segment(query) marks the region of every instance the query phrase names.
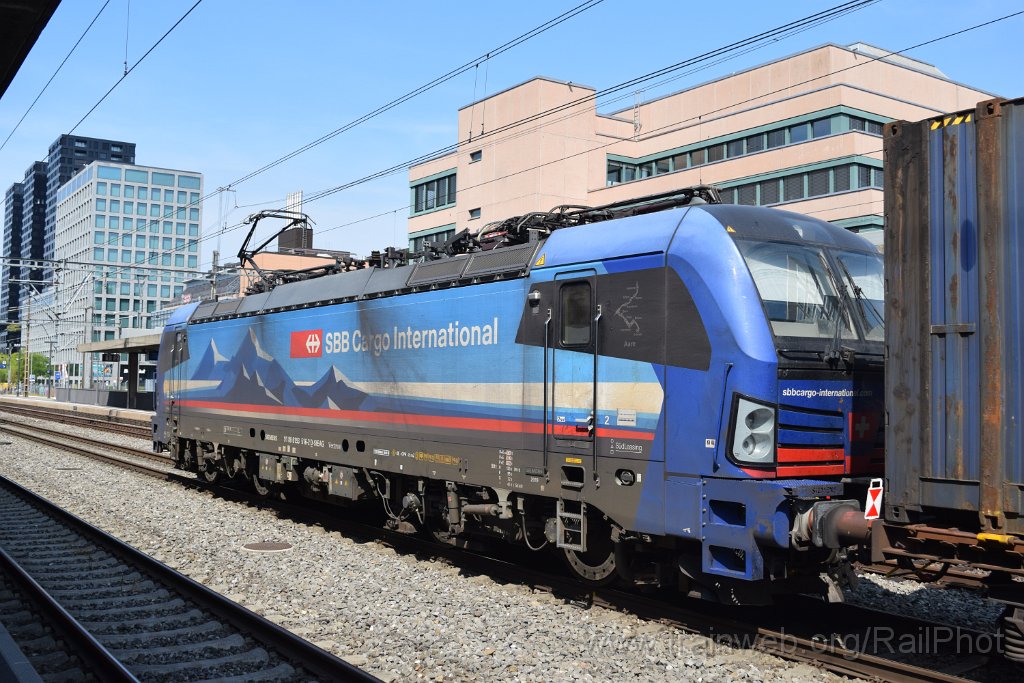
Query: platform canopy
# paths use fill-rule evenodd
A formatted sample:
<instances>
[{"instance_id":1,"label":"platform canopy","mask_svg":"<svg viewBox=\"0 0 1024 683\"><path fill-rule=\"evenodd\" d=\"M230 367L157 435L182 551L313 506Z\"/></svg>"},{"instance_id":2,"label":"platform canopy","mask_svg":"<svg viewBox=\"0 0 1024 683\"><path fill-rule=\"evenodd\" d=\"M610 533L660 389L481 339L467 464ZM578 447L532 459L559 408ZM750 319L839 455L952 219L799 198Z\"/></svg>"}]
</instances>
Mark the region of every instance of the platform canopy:
<instances>
[{"instance_id":1,"label":"platform canopy","mask_svg":"<svg viewBox=\"0 0 1024 683\"><path fill-rule=\"evenodd\" d=\"M76 349L79 353L116 352L125 353L141 353L159 350L160 333L153 334L140 335L110 340L92 342L79 345Z\"/></svg>"}]
</instances>

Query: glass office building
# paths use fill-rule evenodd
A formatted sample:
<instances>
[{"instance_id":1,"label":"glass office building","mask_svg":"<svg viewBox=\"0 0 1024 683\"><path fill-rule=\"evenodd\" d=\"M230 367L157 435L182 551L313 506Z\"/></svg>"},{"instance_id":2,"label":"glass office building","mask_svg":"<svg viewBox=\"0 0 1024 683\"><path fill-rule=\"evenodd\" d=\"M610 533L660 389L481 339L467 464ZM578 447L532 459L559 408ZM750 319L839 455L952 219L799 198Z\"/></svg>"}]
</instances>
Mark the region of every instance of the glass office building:
<instances>
[{"instance_id":1,"label":"glass office building","mask_svg":"<svg viewBox=\"0 0 1024 683\"><path fill-rule=\"evenodd\" d=\"M80 360L74 348L84 341L107 340L154 328L153 313L180 295L185 283L199 273L202 214L203 176L196 172L134 165L92 162L58 190L56 195L55 258L67 262L52 303L59 315L56 363L74 363Z\"/></svg>"}]
</instances>

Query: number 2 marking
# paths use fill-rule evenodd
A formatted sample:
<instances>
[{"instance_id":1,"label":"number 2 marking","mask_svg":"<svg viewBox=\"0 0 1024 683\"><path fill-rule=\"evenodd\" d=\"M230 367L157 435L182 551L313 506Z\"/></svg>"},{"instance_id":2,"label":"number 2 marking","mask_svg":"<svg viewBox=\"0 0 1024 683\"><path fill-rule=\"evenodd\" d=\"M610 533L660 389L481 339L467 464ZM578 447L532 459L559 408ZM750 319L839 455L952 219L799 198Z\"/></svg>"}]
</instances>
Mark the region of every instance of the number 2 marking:
<instances>
[{"instance_id":1,"label":"number 2 marking","mask_svg":"<svg viewBox=\"0 0 1024 683\"><path fill-rule=\"evenodd\" d=\"M605 415L604 422L603 424L608 425L610 422L610 415Z\"/></svg>"}]
</instances>

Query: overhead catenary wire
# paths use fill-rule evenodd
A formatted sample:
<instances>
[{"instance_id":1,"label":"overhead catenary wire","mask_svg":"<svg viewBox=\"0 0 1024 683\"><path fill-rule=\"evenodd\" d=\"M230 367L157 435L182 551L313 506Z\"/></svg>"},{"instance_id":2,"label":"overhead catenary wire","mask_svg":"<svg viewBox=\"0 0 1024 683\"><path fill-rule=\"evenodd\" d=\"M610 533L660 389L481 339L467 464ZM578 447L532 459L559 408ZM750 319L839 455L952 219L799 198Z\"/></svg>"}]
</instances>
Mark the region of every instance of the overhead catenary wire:
<instances>
[{"instance_id":1,"label":"overhead catenary wire","mask_svg":"<svg viewBox=\"0 0 1024 683\"><path fill-rule=\"evenodd\" d=\"M1 152L42 96L65 65L109 4L111 0L106 0L75 43L50 77L36 96L0 146Z\"/></svg>"},{"instance_id":2,"label":"overhead catenary wire","mask_svg":"<svg viewBox=\"0 0 1024 683\"><path fill-rule=\"evenodd\" d=\"M640 84L696 64L763 42L772 42L811 23L818 23L827 18L833 19L876 3L879 0L851 0L830 8L787 23L674 64L625 81L613 86L530 115L487 132L485 137L493 138L501 133L593 101L601 96L630 89ZM305 200L308 204L330 195L407 168L432 158L456 151L459 147L469 143L470 139L465 139L356 180L335 187L314 195Z\"/></svg>"},{"instance_id":3,"label":"overhead catenary wire","mask_svg":"<svg viewBox=\"0 0 1024 683\"><path fill-rule=\"evenodd\" d=\"M227 185L234 187L332 139L345 132L390 110L478 66L492 57L500 55L582 13L600 4L604 0L588 0L474 59L461 65L349 122L237 179Z\"/></svg>"},{"instance_id":4,"label":"overhead catenary wire","mask_svg":"<svg viewBox=\"0 0 1024 683\"><path fill-rule=\"evenodd\" d=\"M839 69L742 100L649 130L644 139L655 134L690 121L701 120L711 114L717 113L779 93L797 86L804 85L869 64L992 25L1024 14L1023 10L978 23L898 50L885 53L850 66ZM534 170L618 144L621 140L614 140L605 144L516 171L469 186L459 187L458 193L477 188ZM319 230L320 234L357 225L392 214L396 210L409 209L409 204ZM427 159L437 156L436 151L419 157L403 165L389 168L348 184L353 186L399 170L405 169L422 159ZM107 278L115 277L119 273L137 269L147 269L151 267L143 264L115 266L107 264L92 264L96 268L113 268ZM219 229L200 238L195 242L203 242L239 229L247 224L241 222ZM176 248L169 253L178 252ZM303 200L307 203L315 200ZM335 192L341 189L332 188Z\"/></svg>"},{"instance_id":5,"label":"overhead catenary wire","mask_svg":"<svg viewBox=\"0 0 1024 683\"><path fill-rule=\"evenodd\" d=\"M644 139L687 122L701 120L712 114L719 113L763 98L774 94L778 94L794 87L804 85L882 60L998 23L1024 14L1024 9L979 23L897 50L885 53L850 66L839 69L764 93L661 126L648 132ZM457 193L477 188L512 177L618 144L620 140L613 141L579 152L564 156L466 187L458 187ZM354 225L386 215L389 211L321 230L321 234L334 230ZM874 150L861 154L865 156L881 152L883 150ZM848 158L848 154L835 159ZM398 209L410 207L407 205Z\"/></svg>"},{"instance_id":6,"label":"overhead catenary wire","mask_svg":"<svg viewBox=\"0 0 1024 683\"><path fill-rule=\"evenodd\" d=\"M662 68L568 103L554 107L511 123L489 132L486 137L492 138L495 134L528 124L581 103L587 102L607 93L620 91L635 85L673 72L691 65L721 57L732 51L746 50L758 42L774 42L785 36L806 30L809 25L816 25L838 18L853 11L875 4L879 0L852 0L746 38L667 67ZM458 149L464 142L460 141L349 182L315 193L304 199L305 205L350 188L405 170L412 166ZM224 226L214 233L202 237L199 241L205 241L242 227L244 222L229 226ZM343 226L320 230L321 234ZM504 176L478 185L502 179L510 176ZM390 210L379 215L390 215ZM459 192L472 188L460 188ZM557 163L560 158L548 163ZM605 146L618 143L614 141Z\"/></svg>"},{"instance_id":7,"label":"overhead catenary wire","mask_svg":"<svg viewBox=\"0 0 1024 683\"><path fill-rule=\"evenodd\" d=\"M506 52L584 12L600 4L603 0L588 0L570 9L489 51L483 55L462 65L395 99L309 143L247 174L239 179L201 197L197 200L189 203L185 208L190 208L224 191L233 191L234 186L254 177L262 173L359 125L477 66L482 62L488 61L494 56ZM115 247L116 241L112 239L97 246ZM145 222L147 227L166 217L157 217L154 221ZM146 55L132 66L132 70L139 64ZM271 202L259 202L248 206L266 204ZM218 230L222 230L224 226L218 226ZM200 0L192 8L199 4Z\"/></svg>"},{"instance_id":8,"label":"overhead catenary wire","mask_svg":"<svg viewBox=\"0 0 1024 683\"><path fill-rule=\"evenodd\" d=\"M506 52L597 5L605 0L586 0L586 1L489 51L485 54L460 66L348 123L313 141L259 168L232 182L189 203L186 208L197 206L202 202L225 191L234 191L234 186L246 181L375 117L463 73L496 55ZM218 226L218 230L210 234L218 237L228 231L226 226ZM116 242L112 239L98 246L114 246ZM159 217L154 221L146 222L147 227L154 222L159 222L164 217ZM143 56L128 72L135 68L147 55ZM248 206L262 205L271 202L259 202ZM191 12L199 4L200 0L188 11ZM187 16L188 12L177 22L179 23ZM235 229L243 224L237 224L230 229ZM168 32L178 26L175 24ZM205 236L198 241L205 241Z\"/></svg>"},{"instance_id":9,"label":"overhead catenary wire","mask_svg":"<svg viewBox=\"0 0 1024 683\"><path fill-rule=\"evenodd\" d=\"M197 0L149 49L130 67L125 70L123 74L107 91L82 117L67 133L72 134L106 99L165 39L201 4L202 0Z\"/></svg>"}]
</instances>

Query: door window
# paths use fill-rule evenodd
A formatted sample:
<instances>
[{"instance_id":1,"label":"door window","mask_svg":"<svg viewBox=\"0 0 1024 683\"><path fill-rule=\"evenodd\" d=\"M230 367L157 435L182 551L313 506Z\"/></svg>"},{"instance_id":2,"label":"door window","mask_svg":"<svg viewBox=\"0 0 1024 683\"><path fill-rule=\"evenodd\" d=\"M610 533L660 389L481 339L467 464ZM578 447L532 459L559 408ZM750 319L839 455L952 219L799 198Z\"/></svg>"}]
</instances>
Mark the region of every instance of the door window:
<instances>
[{"instance_id":1,"label":"door window","mask_svg":"<svg viewBox=\"0 0 1024 683\"><path fill-rule=\"evenodd\" d=\"M561 330L561 342L563 346L584 346L590 343L592 314L591 288L589 282L579 281L563 285L560 292Z\"/></svg>"}]
</instances>

